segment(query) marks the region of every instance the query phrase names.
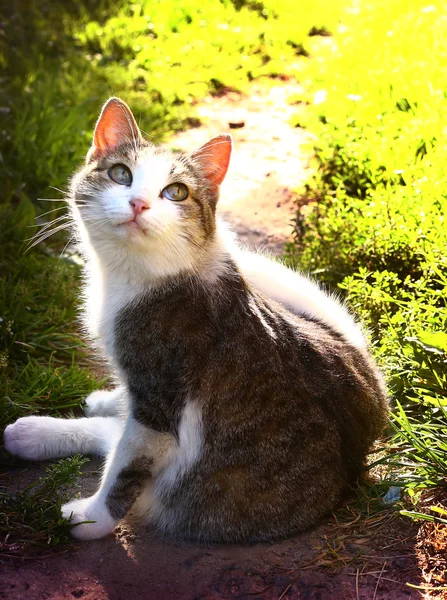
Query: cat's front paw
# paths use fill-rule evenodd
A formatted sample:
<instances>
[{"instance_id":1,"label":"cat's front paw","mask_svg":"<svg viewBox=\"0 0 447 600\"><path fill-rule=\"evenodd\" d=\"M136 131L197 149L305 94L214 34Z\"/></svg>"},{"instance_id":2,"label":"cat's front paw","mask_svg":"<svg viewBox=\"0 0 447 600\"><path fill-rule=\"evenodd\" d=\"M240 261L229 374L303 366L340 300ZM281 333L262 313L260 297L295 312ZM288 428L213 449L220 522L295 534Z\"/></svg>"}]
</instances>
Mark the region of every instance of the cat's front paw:
<instances>
[{"instance_id":1,"label":"cat's front paw","mask_svg":"<svg viewBox=\"0 0 447 600\"><path fill-rule=\"evenodd\" d=\"M90 394L85 401L84 414L89 417L94 416L113 416L117 415L119 411L118 400L118 395L116 390L109 391L107 390L99 390Z\"/></svg>"},{"instance_id":2,"label":"cat's front paw","mask_svg":"<svg viewBox=\"0 0 447 600\"><path fill-rule=\"evenodd\" d=\"M62 506L62 516L76 526L71 529L71 534L76 538L80 540L91 540L101 538L112 532L119 521L112 518L105 504L95 496L87 498L73 500ZM88 523L85 521L93 521Z\"/></svg>"},{"instance_id":3,"label":"cat's front paw","mask_svg":"<svg viewBox=\"0 0 447 600\"><path fill-rule=\"evenodd\" d=\"M4 444L5 448L8 452L25 460L44 460L50 457L53 443L51 431L51 418L35 416L19 418L15 423L8 425L4 432Z\"/></svg>"}]
</instances>

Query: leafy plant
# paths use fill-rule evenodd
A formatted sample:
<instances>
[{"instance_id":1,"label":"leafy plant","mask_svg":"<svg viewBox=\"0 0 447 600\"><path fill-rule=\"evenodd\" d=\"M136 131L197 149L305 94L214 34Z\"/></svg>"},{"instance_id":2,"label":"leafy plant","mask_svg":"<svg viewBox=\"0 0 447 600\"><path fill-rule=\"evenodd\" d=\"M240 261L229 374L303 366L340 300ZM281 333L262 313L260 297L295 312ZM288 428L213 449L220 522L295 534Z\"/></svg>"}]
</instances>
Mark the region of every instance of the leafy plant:
<instances>
[{"instance_id":1,"label":"leafy plant","mask_svg":"<svg viewBox=\"0 0 447 600\"><path fill-rule=\"evenodd\" d=\"M369 329L373 350L388 379L394 407L392 421L396 433L390 443L388 462L392 477L398 479L411 494L428 487L447 487L446 455L447 447L447 303L447 229L444 222L447 209L447 181L445 173L445 142L441 133L446 127L447 102L442 67L433 57L445 55L447 26L443 17L442 4L436 2L428 6L418 0L400 1L386 4L375 2L344 6L345 11L331 43L310 45L310 52L318 55L319 60L302 63L302 74L310 83L306 96L313 101L296 119L315 134L316 171L303 193L304 204L297 214L294 243L289 248L289 259L343 293L349 305L358 313Z\"/></svg>"}]
</instances>

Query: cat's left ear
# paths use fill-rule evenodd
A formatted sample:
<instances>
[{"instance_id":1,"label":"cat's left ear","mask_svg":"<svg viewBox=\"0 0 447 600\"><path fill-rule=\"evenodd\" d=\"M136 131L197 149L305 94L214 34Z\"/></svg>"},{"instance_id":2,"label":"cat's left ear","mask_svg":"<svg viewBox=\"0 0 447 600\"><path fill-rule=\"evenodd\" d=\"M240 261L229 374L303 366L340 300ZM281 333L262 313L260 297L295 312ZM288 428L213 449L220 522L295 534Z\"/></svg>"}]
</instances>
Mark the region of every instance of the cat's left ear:
<instances>
[{"instance_id":1,"label":"cat's left ear","mask_svg":"<svg viewBox=\"0 0 447 600\"><path fill-rule=\"evenodd\" d=\"M93 144L87 156L87 162L92 159L112 151L121 144L126 143L134 144L140 141L142 137L139 128L131 111L127 104L119 98L111 97L105 104L96 125L93 140Z\"/></svg>"},{"instance_id":2,"label":"cat's left ear","mask_svg":"<svg viewBox=\"0 0 447 600\"><path fill-rule=\"evenodd\" d=\"M190 155L201 171L201 174L215 186L219 186L223 181L227 172L229 165L232 149L232 136L229 134L220 134L212 139Z\"/></svg>"}]
</instances>

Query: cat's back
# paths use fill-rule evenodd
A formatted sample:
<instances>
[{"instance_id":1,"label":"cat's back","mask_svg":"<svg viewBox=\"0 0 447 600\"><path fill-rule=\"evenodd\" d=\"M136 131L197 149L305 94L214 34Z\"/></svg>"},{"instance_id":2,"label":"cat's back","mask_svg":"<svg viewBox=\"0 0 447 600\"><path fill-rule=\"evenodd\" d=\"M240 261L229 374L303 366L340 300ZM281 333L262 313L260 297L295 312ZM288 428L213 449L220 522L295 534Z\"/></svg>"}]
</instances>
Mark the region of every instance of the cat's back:
<instances>
[{"instance_id":1,"label":"cat's back","mask_svg":"<svg viewBox=\"0 0 447 600\"><path fill-rule=\"evenodd\" d=\"M163 393L180 404L192 393L204 407L213 404L216 411L224 416L229 407L235 408L239 403L250 410L255 407L275 411L282 405L292 412L296 406L307 414L322 410L334 420L338 420L340 411L344 413L342 421L349 421L349 410L364 412L372 435L381 430L384 415L383 406L385 393L380 374L366 351L353 346L339 333L324 323L303 315L296 315L252 289L231 264L229 269L212 285L206 285L190 277L177 280L134 301L119 313L115 330L118 361L130 381L142 380L137 387Z\"/></svg>"},{"instance_id":2,"label":"cat's back","mask_svg":"<svg viewBox=\"0 0 447 600\"><path fill-rule=\"evenodd\" d=\"M253 448L255 438L267 453L270 442L277 450L280 445L287 458L322 457L328 452L340 459L346 480L352 481L360 472L366 453L375 439L381 434L386 421L388 408L386 391L381 375L366 350L354 347L342 335L323 323L305 316L295 315L249 288L238 294L238 301L226 315L221 339L209 348L197 381L198 397L202 398L206 421L216 429L208 428L215 449L220 438L222 442L221 453L233 452L238 443L244 448L248 439Z\"/></svg>"}]
</instances>

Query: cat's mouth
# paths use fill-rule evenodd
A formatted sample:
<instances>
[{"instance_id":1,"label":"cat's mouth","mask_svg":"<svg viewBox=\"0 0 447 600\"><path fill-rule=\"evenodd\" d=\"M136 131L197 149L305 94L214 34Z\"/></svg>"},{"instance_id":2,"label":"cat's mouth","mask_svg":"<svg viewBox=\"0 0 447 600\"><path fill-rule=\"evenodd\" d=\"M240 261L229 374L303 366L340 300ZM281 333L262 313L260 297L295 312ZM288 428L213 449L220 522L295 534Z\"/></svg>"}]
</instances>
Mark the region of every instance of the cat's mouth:
<instances>
[{"instance_id":1,"label":"cat's mouth","mask_svg":"<svg viewBox=\"0 0 447 600\"><path fill-rule=\"evenodd\" d=\"M129 230L131 232L136 232L141 231L139 232L144 233L146 232L146 228L139 222L134 218L120 223L119 222L117 226L120 228L125 228Z\"/></svg>"}]
</instances>

